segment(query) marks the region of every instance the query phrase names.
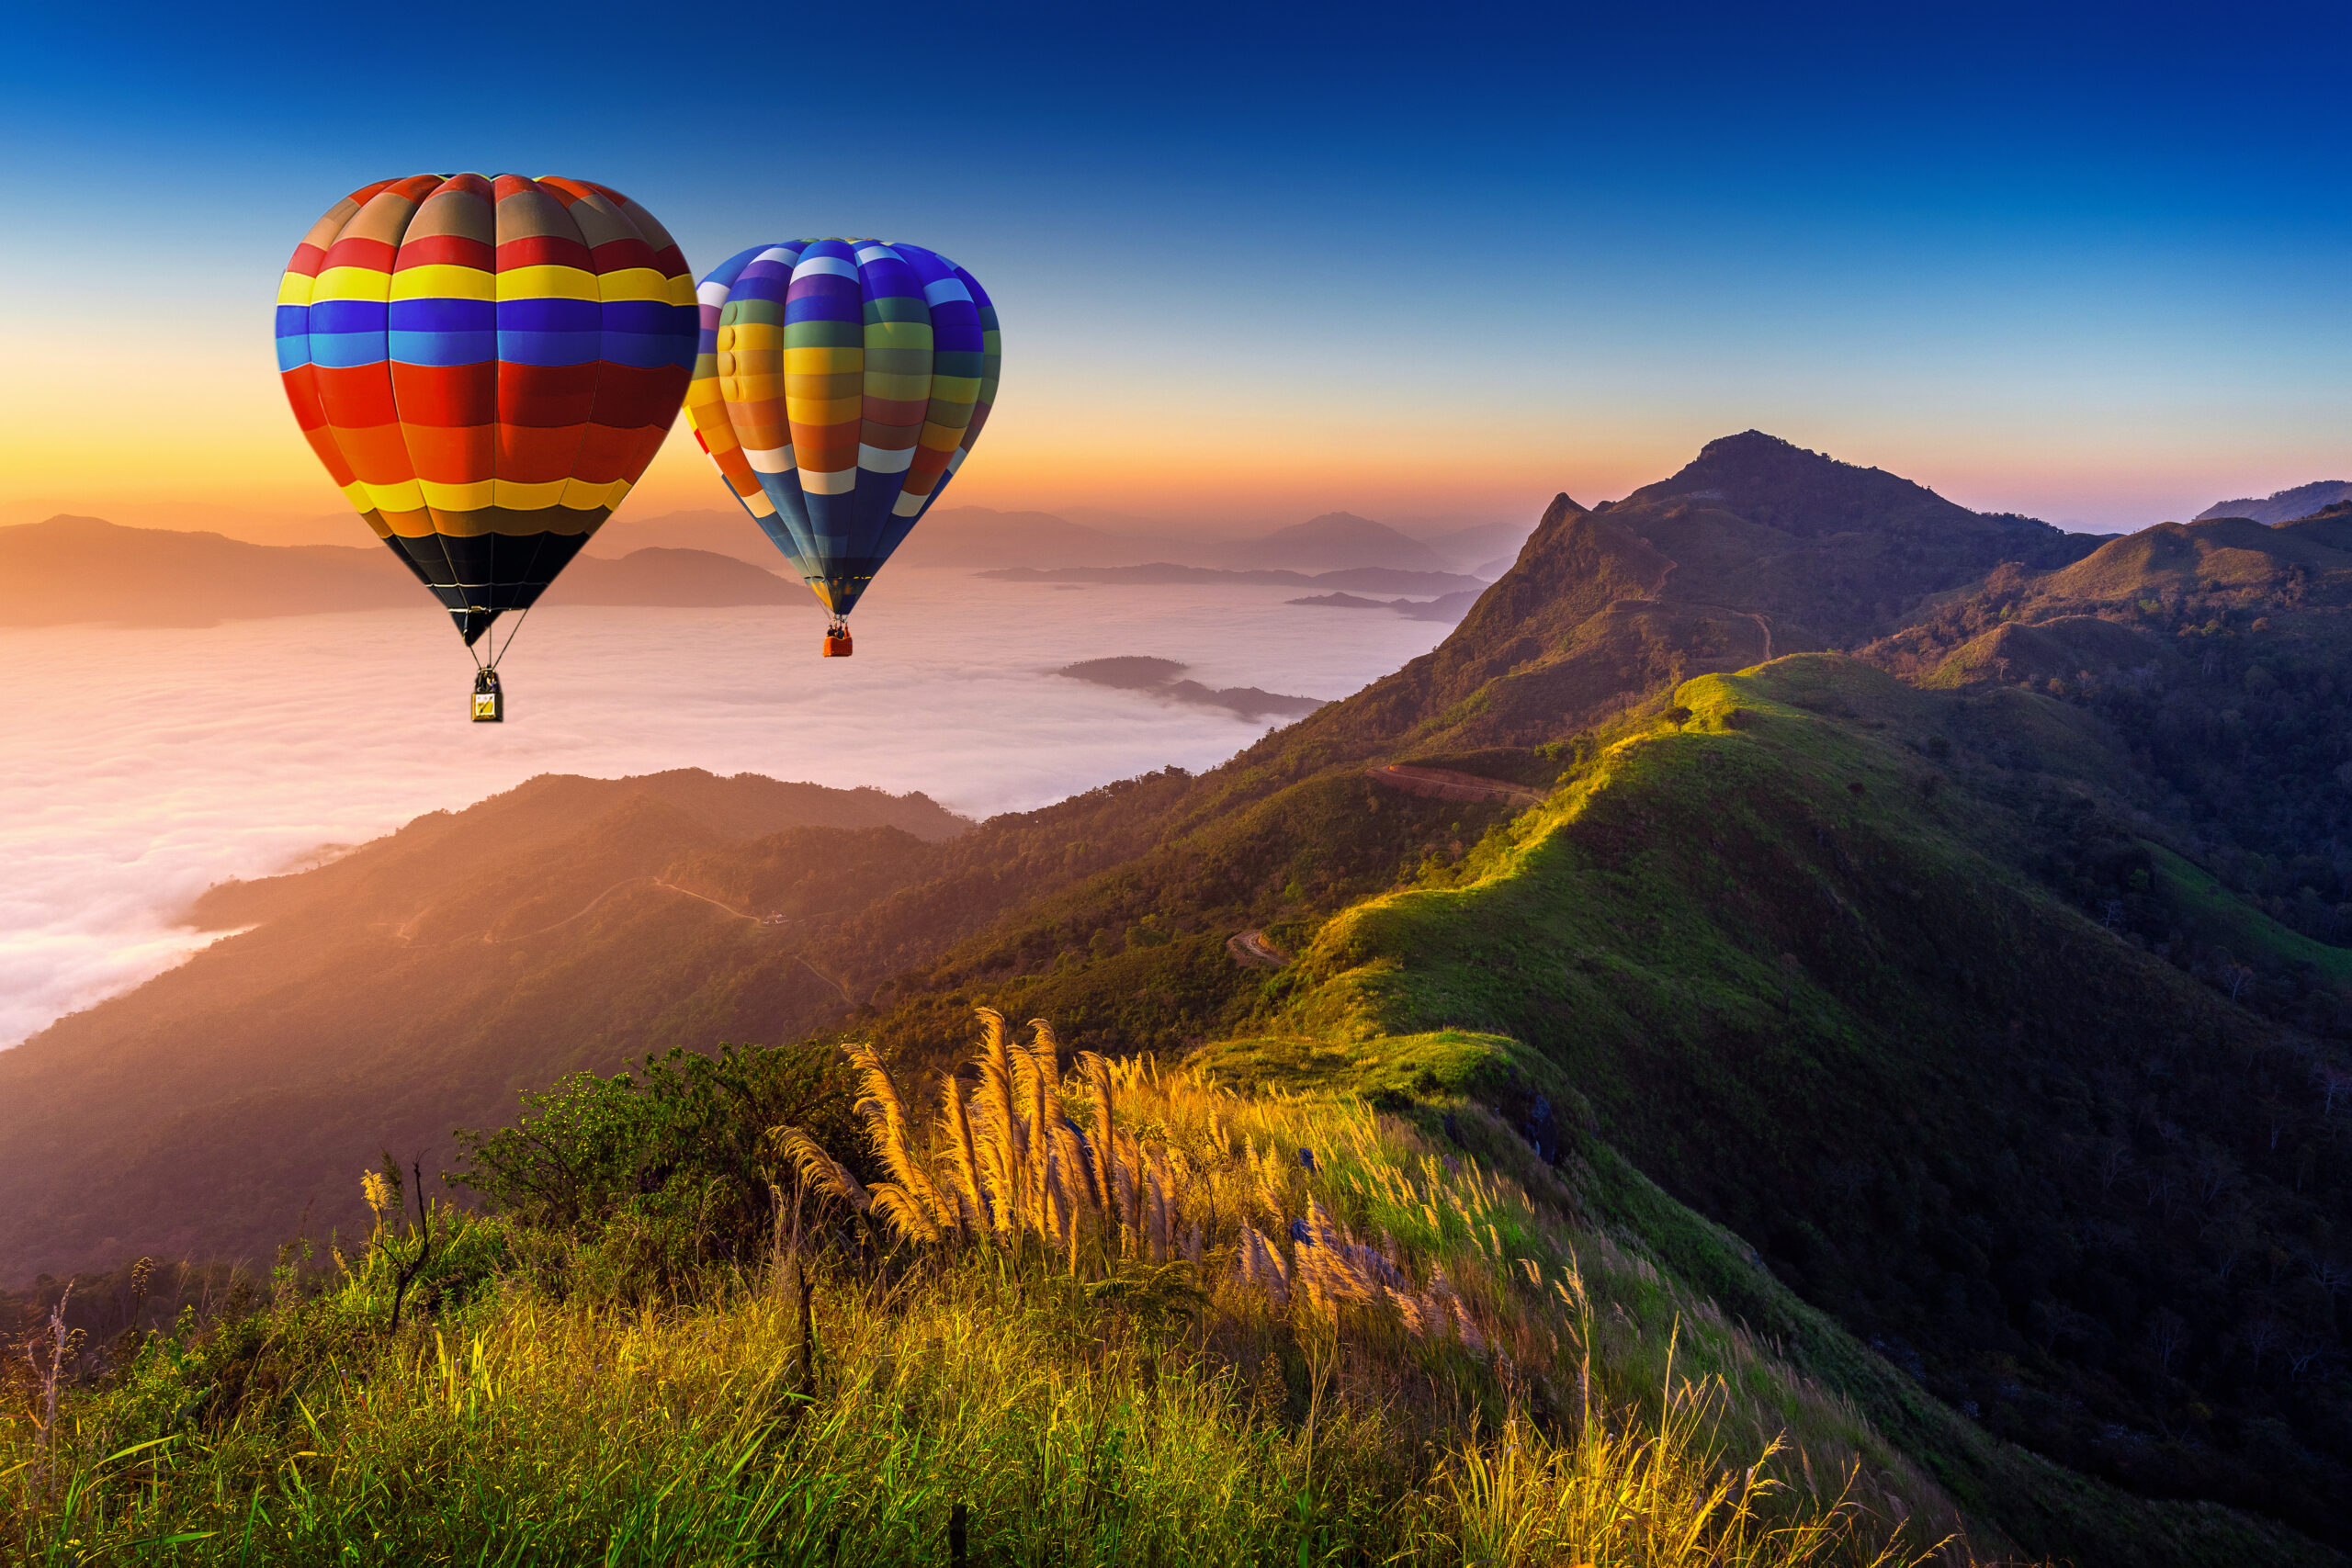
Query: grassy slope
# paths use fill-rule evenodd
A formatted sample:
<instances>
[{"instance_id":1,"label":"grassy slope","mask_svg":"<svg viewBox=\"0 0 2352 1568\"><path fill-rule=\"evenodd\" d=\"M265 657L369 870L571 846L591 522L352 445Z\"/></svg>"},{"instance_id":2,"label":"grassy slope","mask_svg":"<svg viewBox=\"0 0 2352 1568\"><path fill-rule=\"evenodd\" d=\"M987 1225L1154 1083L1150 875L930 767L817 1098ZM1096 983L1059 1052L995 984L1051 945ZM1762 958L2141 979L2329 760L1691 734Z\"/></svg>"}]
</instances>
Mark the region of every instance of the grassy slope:
<instances>
[{"instance_id":1,"label":"grassy slope","mask_svg":"<svg viewBox=\"0 0 2352 1568\"><path fill-rule=\"evenodd\" d=\"M1635 731L1574 785L1482 844L1460 884L1374 898L1329 923L1303 957L1268 1038L1212 1046L1203 1060L1222 1071L1282 1082L1344 1082L1375 1096L1469 1091L1488 1101L1524 1107L1537 1091L1571 1105L1563 1077L1588 1093L1611 1134L1577 1134L1597 1201L1702 1292L1785 1345L1798 1363L1850 1398L1969 1507L2034 1550L2099 1562L2228 1562L2331 1553L2271 1539L2271 1529L2214 1506L2142 1503L2000 1442L1957 1416L1749 1261L1749 1250L1639 1176L1608 1144L1629 1144L1639 1164L1720 1213L1741 1211L1719 1185L1725 1165L1801 1168L1815 1151L1779 1147L1787 1136L1878 1128L1940 1143L1932 1110L1941 1085L1985 1066L1954 1043L1950 1017L2034 1006L2036 1033L2073 1041L2082 1014L2119 1033L2174 1008L2224 1032L2245 1027L2195 987L2090 927L1993 859L2018 837L2014 826L1952 791L1923 787L1935 770L1904 742L1988 723L2034 749L2048 772L2096 771L2100 748L2069 714L2008 693L1997 716L1922 695L1848 660L1804 656L1740 677L1705 677L1681 688L1689 727ZM2128 986L2082 986L2084 964L2130 971ZM1942 933L1976 932L1977 953L1943 953Z\"/></svg>"},{"instance_id":2,"label":"grassy slope","mask_svg":"<svg viewBox=\"0 0 2352 1568\"><path fill-rule=\"evenodd\" d=\"M2307 964L2329 980L2340 984L2352 980L2352 951L2316 942L2284 926L2238 898L2201 868L2160 846L2149 846L2161 876L2177 907L2224 945L2246 956L2260 956L2283 964Z\"/></svg>"},{"instance_id":3,"label":"grassy slope","mask_svg":"<svg viewBox=\"0 0 2352 1568\"><path fill-rule=\"evenodd\" d=\"M649 1307L600 1290L633 1244L626 1225L593 1240L449 1213L401 1336L384 1335L393 1269L415 1239L390 1233L309 1300L283 1272L273 1301L123 1344L129 1368L104 1393L70 1393L53 1456L15 1421L0 1427L0 1479L21 1511L0 1520L0 1561L69 1541L83 1560L442 1562L935 1562L952 1504L969 1503L979 1562L1491 1563L1506 1568L1599 1561L1637 1568L1908 1562L1962 1525L1943 1492L1858 1414L1668 1274L1592 1206L1589 1194L1627 1181L1621 1168L1557 1175L1482 1111L1457 1108L1465 1155L1345 1093L1230 1098L1170 1077L1122 1089L1121 1125L1187 1149L1182 1202L1212 1228L1204 1293L1155 1306L1156 1269L1089 1249L1076 1280L1035 1247L879 1253L867 1242L829 1252L814 1292L818 1355L808 1359L784 1278L710 1273L688 1299ZM1410 1330L1381 1305L1281 1311L1223 1265L1242 1217L1268 1226L1283 1250L1311 1201L1425 1278L1440 1268L1483 1331L1478 1341ZM1458 1066L1508 1045L1456 1041L1425 1055ZM1980 1552L2007 1545L1978 1527Z\"/></svg>"}]
</instances>

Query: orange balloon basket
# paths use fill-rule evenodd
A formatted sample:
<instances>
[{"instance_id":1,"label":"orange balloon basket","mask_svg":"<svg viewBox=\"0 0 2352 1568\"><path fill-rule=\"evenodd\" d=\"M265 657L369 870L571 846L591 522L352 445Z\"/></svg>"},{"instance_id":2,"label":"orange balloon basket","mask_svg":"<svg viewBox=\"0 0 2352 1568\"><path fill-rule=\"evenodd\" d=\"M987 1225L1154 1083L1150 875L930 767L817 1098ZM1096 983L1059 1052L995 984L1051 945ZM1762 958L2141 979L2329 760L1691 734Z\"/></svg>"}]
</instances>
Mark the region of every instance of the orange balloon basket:
<instances>
[{"instance_id":1,"label":"orange balloon basket","mask_svg":"<svg viewBox=\"0 0 2352 1568\"><path fill-rule=\"evenodd\" d=\"M829 629L822 645L822 656L828 658L845 658L853 655L853 643L851 636L845 625L837 623Z\"/></svg>"}]
</instances>

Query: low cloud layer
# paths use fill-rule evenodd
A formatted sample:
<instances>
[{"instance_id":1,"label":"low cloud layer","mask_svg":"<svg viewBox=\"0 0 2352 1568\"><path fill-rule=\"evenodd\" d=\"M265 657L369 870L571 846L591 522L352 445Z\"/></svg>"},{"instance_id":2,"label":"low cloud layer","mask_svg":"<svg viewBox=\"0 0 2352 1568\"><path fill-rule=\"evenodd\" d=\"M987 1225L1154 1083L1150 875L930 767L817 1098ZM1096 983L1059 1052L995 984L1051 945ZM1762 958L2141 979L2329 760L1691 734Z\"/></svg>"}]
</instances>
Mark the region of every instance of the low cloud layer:
<instances>
[{"instance_id":1,"label":"low cloud layer","mask_svg":"<svg viewBox=\"0 0 2352 1568\"><path fill-rule=\"evenodd\" d=\"M1055 677L1078 660L1142 654L1180 660L1201 683L1339 698L1435 645L1446 628L1387 616L1340 616L1284 604L1281 588L1062 587L984 581L959 571L899 570L883 578L855 615L856 656L820 660L820 609L682 610L555 606L531 618L504 664L510 720L501 728L465 721L471 667L436 608L350 614L229 624L198 630L79 626L0 633L14 688L0 714L0 1046L161 971L212 939L174 929L169 919L211 881L280 871L325 845L365 840L433 808L457 808L545 772L615 776L687 765L837 785L920 791L972 816L1037 806L1102 782L1165 765L1212 767L1267 728L1219 712Z\"/></svg>"}]
</instances>

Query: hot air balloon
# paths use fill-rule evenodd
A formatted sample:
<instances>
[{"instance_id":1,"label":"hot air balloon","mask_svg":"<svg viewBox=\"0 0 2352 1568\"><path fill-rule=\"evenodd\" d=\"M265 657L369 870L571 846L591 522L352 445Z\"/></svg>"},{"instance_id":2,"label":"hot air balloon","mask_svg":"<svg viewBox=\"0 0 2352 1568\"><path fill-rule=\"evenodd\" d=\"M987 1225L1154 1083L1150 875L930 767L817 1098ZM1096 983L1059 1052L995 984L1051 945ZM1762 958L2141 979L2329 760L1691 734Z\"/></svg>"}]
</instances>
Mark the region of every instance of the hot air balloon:
<instances>
[{"instance_id":1,"label":"hot air balloon","mask_svg":"<svg viewBox=\"0 0 2352 1568\"><path fill-rule=\"evenodd\" d=\"M685 409L691 428L741 503L831 613L823 655L846 657L853 649L845 620L880 568L933 503L980 434L996 394L1001 345L995 310L976 278L943 256L913 244L824 238L752 247L726 261L699 286L700 336Z\"/></svg>"},{"instance_id":2,"label":"hot air balloon","mask_svg":"<svg viewBox=\"0 0 2352 1568\"><path fill-rule=\"evenodd\" d=\"M644 209L606 186L571 178L424 175L366 186L335 203L298 246L281 282L277 331L282 379L303 433L352 505L449 611L469 651L505 611L518 611L503 645L492 636L478 652L473 717L494 722L503 718L497 664L525 614L641 476L673 423L690 378L696 328L691 272L672 238Z\"/></svg>"}]
</instances>

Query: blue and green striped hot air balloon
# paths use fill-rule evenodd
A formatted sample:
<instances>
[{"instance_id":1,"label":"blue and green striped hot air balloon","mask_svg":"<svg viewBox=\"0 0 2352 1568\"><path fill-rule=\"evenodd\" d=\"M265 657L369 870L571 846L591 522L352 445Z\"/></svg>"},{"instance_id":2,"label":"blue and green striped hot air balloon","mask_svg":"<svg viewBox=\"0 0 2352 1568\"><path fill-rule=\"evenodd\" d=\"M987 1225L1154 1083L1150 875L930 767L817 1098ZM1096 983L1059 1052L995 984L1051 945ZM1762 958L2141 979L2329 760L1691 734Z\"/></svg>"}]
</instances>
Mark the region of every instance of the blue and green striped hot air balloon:
<instances>
[{"instance_id":1,"label":"blue and green striped hot air balloon","mask_svg":"<svg viewBox=\"0 0 2352 1568\"><path fill-rule=\"evenodd\" d=\"M685 409L695 435L741 503L831 613L826 655L851 651L845 619L879 570L935 501L982 431L996 393L1001 355L1000 327L989 298L970 273L922 246L860 239L818 239L759 246L740 253L711 272L699 286L700 343Z\"/></svg>"}]
</instances>

